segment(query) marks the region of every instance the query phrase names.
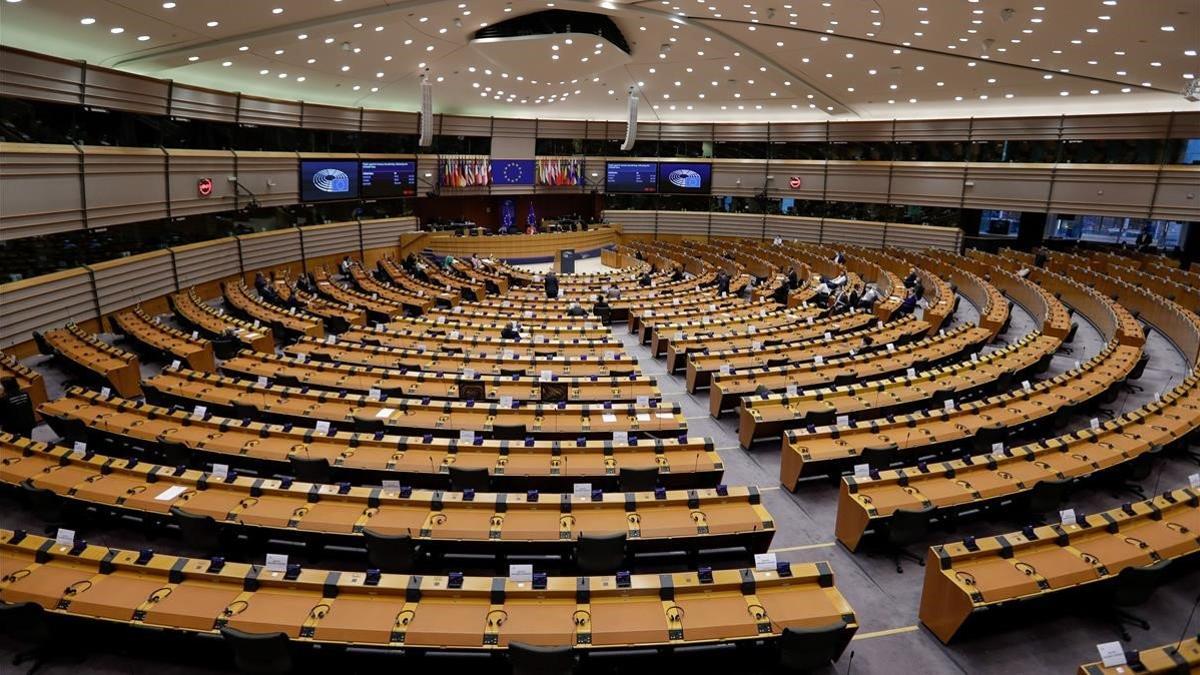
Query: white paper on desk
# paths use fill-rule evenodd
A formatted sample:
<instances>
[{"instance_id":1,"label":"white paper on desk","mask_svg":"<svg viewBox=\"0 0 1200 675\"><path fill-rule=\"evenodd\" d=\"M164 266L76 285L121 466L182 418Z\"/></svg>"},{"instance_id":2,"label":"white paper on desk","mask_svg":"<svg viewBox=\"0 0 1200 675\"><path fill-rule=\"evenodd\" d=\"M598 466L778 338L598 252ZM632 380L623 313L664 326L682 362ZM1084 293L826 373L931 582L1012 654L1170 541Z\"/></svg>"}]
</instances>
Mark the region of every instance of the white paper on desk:
<instances>
[{"instance_id":1,"label":"white paper on desk","mask_svg":"<svg viewBox=\"0 0 1200 675\"><path fill-rule=\"evenodd\" d=\"M586 499L590 498L592 490L592 483L573 483L573 497Z\"/></svg>"},{"instance_id":2,"label":"white paper on desk","mask_svg":"<svg viewBox=\"0 0 1200 675\"><path fill-rule=\"evenodd\" d=\"M817 365L822 365L824 362L824 357L820 355L814 355L814 363Z\"/></svg>"},{"instance_id":3,"label":"white paper on desk","mask_svg":"<svg viewBox=\"0 0 1200 675\"><path fill-rule=\"evenodd\" d=\"M1029 380L1025 380L1022 382L1022 386L1025 391L1029 391L1033 388Z\"/></svg>"},{"instance_id":4,"label":"white paper on desk","mask_svg":"<svg viewBox=\"0 0 1200 675\"><path fill-rule=\"evenodd\" d=\"M295 308L293 307L288 309L288 314L290 315L294 315L295 313Z\"/></svg>"},{"instance_id":5,"label":"white paper on desk","mask_svg":"<svg viewBox=\"0 0 1200 675\"><path fill-rule=\"evenodd\" d=\"M807 317L807 323L808 325L812 325L814 322L814 318L810 316L811 317Z\"/></svg>"},{"instance_id":6,"label":"white paper on desk","mask_svg":"<svg viewBox=\"0 0 1200 675\"><path fill-rule=\"evenodd\" d=\"M206 415L207 411L206 406L198 405L193 409L193 414L198 417L202 418Z\"/></svg>"},{"instance_id":7,"label":"white paper on desk","mask_svg":"<svg viewBox=\"0 0 1200 675\"><path fill-rule=\"evenodd\" d=\"M754 555L755 569L763 572L776 571L777 567L777 558L775 553L759 553Z\"/></svg>"},{"instance_id":8,"label":"white paper on desk","mask_svg":"<svg viewBox=\"0 0 1200 675\"><path fill-rule=\"evenodd\" d=\"M1193 473L1188 476L1189 486L1194 489L1200 489L1200 473Z\"/></svg>"},{"instance_id":9,"label":"white paper on desk","mask_svg":"<svg viewBox=\"0 0 1200 675\"><path fill-rule=\"evenodd\" d=\"M684 333L681 331L676 331L672 339L676 341L682 341L684 338Z\"/></svg>"},{"instance_id":10,"label":"white paper on desk","mask_svg":"<svg viewBox=\"0 0 1200 675\"><path fill-rule=\"evenodd\" d=\"M106 397L106 398L110 396L111 396L111 389L108 387L102 387L101 391L100 392L101 396Z\"/></svg>"},{"instance_id":11,"label":"white paper on desk","mask_svg":"<svg viewBox=\"0 0 1200 675\"><path fill-rule=\"evenodd\" d=\"M949 399L944 402L944 409L947 411L953 411L955 408L955 402L953 399Z\"/></svg>"},{"instance_id":12,"label":"white paper on desk","mask_svg":"<svg viewBox=\"0 0 1200 675\"><path fill-rule=\"evenodd\" d=\"M513 397L508 395L504 396L501 396L499 402L500 407L505 408L511 408L513 401Z\"/></svg>"},{"instance_id":13,"label":"white paper on desk","mask_svg":"<svg viewBox=\"0 0 1200 675\"><path fill-rule=\"evenodd\" d=\"M649 413L637 413L636 418L638 421L643 422L650 421L651 417Z\"/></svg>"},{"instance_id":14,"label":"white paper on desk","mask_svg":"<svg viewBox=\"0 0 1200 675\"><path fill-rule=\"evenodd\" d=\"M1080 369L1082 365L1082 362L1078 360L1077 359L1074 363L1074 369Z\"/></svg>"},{"instance_id":15,"label":"white paper on desk","mask_svg":"<svg viewBox=\"0 0 1200 675\"><path fill-rule=\"evenodd\" d=\"M59 528L56 533L55 538L56 545L57 544L70 547L74 545L75 531L67 529Z\"/></svg>"},{"instance_id":16,"label":"white paper on desk","mask_svg":"<svg viewBox=\"0 0 1200 675\"><path fill-rule=\"evenodd\" d=\"M330 427L330 423L327 421L317 421L315 425L315 429L317 433L326 434L329 432Z\"/></svg>"},{"instance_id":17,"label":"white paper on desk","mask_svg":"<svg viewBox=\"0 0 1200 675\"><path fill-rule=\"evenodd\" d=\"M1060 520L1062 525L1067 526L1075 525L1077 523L1075 511L1074 509L1068 509L1060 511Z\"/></svg>"},{"instance_id":18,"label":"white paper on desk","mask_svg":"<svg viewBox=\"0 0 1200 675\"><path fill-rule=\"evenodd\" d=\"M296 356L297 361L300 363L305 363L307 360L307 355L303 353L298 353Z\"/></svg>"},{"instance_id":19,"label":"white paper on desk","mask_svg":"<svg viewBox=\"0 0 1200 675\"><path fill-rule=\"evenodd\" d=\"M439 315L436 319L435 322L438 324L444 324L446 320L447 319L443 316Z\"/></svg>"},{"instance_id":20,"label":"white paper on desk","mask_svg":"<svg viewBox=\"0 0 1200 675\"><path fill-rule=\"evenodd\" d=\"M613 431L613 444L619 446L628 445L628 431Z\"/></svg>"},{"instance_id":21,"label":"white paper on desk","mask_svg":"<svg viewBox=\"0 0 1200 675\"><path fill-rule=\"evenodd\" d=\"M263 376L258 376L256 381L256 385L260 387L264 387L269 386L269 381L267 377Z\"/></svg>"},{"instance_id":22,"label":"white paper on desk","mask_svg":"<svg viewBox=\"0 0 1200 675\"><path fill-rule=\"evenodd\" d=\"M516 355L513 351L509 350L504 350L502 354L502 359L511 359L516 357Z\"/></svg>"},{"instance_id":23,"label":"white paper on desk","mask_svg":"<svg viewBox=\"0 0 1200 675\"><path fill-rule=\"evenodd\" d=\"M719 369L720 374L727 375L731 373L731 366L728 364L722 364Z\"/></svg>"},{"instance_id":24,"label":"white paper on desk","mask_svg":"<svg viewBox=\"0 0 1200 675\"><path fill-rule=\"evenodd\" d=\"M790 384L786 386L786 391L787 395L792 396L798 395L798 385Z\"/></svg>"},{"instance_id":25,"label":"white paper on desk","mask_svg":"<svg viewBox=\"0 0 1200 675\"><path fill-rule=\"evenodd\" d=\"M917 377L917 373L915 369L913 368L908 368L907 371L907 376L910 378L915 378Z\"/></svg>"},{"instance_id":26,"label":"white paper on desk","mask_svg":"<svg viewBox=\"0 0 1200 675\"><path fill-rule=\"evenodd\" d=\"M268 571L279 572L287 572L288 556L285 554L266 553L265 566Z\"/></svg>"},{"instance_id":27,"label":"white paper on desk","mask_svg":"<svg viewBox=\"0 0 1200 675\"><path fill-rule=\"evenodd\" d=\"M76 441L73 445L72 449L72 453L81 455L86 453L87 446L86 442Z\"/></svg>"},{"instance_id":28,"label":"white paper on desk","mask_svg":"<svg viewBox=\"0 0 1200 675\"><path fill-rule=\"evenodd\" d=\"M831 340L832 338L832 333L828 331L824 333L824 339L827 340Z\"/></svg>"},{"instance_id":29,"label":"white paper on desk","mask_svg":"<svg viewBox=\"0 0 1200 675\"><path fill-rule=\"evenodd\" d=\"M457 340L461 337L459 331L455 330L451 331L448 335L449 339L453 340Z\"/></svg>"},{"instance_id":30,"label":"white paper on desk","mask_svg":"<svg viewBox=\"0 0 1200 675\"><path fill-rule=\"evenodd\" d=\"M182 363L178 360L173 360L171 364L171 369L175 369L176 370L180 368Z\"/></svg>"},{"instance_id":31,"label":"white paper on desk","mask_svg":"<svg viewBox=\"0 0 1200 675\"><path fill-rule=\"evenodd\" d=\"M849 415L837 415L835 422L837 426L849 426Z\"/></svg>"},{"instance_id":32,"label":"white paper on desk","mask_svg":"<svg viewBox=\"0 0 1200 675\"><path fill-rule=\"evenodd\" d=\"M547 382L552 381L553 376L553 372L550 370L541 370L539 376L539 380L543 382Z\"/></svg>"},{"instance_id":33,"label":"white paper on desk","mask_svg":"<svg viewBox=\"0 0 1200 675\"><path fill-rule=\"evenodd\" d=\"M459 442L473 442L474 438L474 432L471 430L459 430Z\"/></svg>"},{"instance_id":34,"label":"white paper on desk","mask_svg":"<svg viewBox=\"0 0 1200 675\"><path fill-rule=\"evenodd\" d=\"M1127 665L1127 662L1124 649L1121 642L1115 640L1114 642L1102 643L1096 645L1098 651L1102 661L1103 666L1108 667Z\"/></svg>"},{"instance_id":35,"label":"white paper on desk","mask_svg":"<svg viewBox=\"0 0 1200 675\"><path fill-rule=\"evenodd\" d=\"M972 363L973 362L978 362L979 360L979 356L978 352L973 352L971 356Z\"/></svg>"},{"instance_id":36,"label":"white paper on desk","mask_svg":"<svg viewBox=\"0 0 1200 675\"><path fill-rule=\"evenodd\" d=\"M509 580L516 582L531 582L533 575L533 565L529 564L511 564L509 567Z\"/></svg>"},{"instance_id":37,"label":"white paper on desk","mask_svg":"<svg viewBox=\"0 0 1200 675\"><path fill-rule=\"evenodd\" d=\"M614 423L618 420L615 414L606 412L602 414L602 421L606 423Z\"/></svg>"},{"instance_id":38,"label":"white paper on desk","mask_svg":"<svg viewBox=\"0 0 1200 675\"><path fill-rule=\"evenodd\" d=\"M382 488L390 490L398 490L400 487L400 481L396 480L388 480L384 479L381 483Z\"/></svg>"},{"instance_id":39,"label":"white paper on desk","mask_svg":"<svg viewBox=\"0 0 1200 675\"><path fill-rule=\"evenodd\" d=\"M222 480L226 479L228 476L229 469L228 465L213 463L211 473L213 477Z\"/></svg>"},{"instance_id":40,"label":"white paper on desk","mask_svg":"<svg viewBox=\"0 0 1200 675\"><path fill-rule=\"evenodd\" d=\"M869 478L870 474L870 468L869 464L855 464L854 467L854 476L857 478Z\"/></svg>"},{"instance_id":41,"label":"white paper on desk","mask_svg":"<svg viewBox=\"0 0 1200 675\"><path fill-rule=\"evenodd\" d=\"M1001 455L1004 449L1004 445L1002 442L992 443L992 450L993 454L997 455Z\"/></svg>"},{"instance_id":42,"label":"white paper on desk","mask_svg":"<svg viewBox=\"0 0 1200 675\"><path fill-rule=\"evenodd\" d=\"M325 339L325 344L330 345L334 344L335 340L335 336L333 335L327 335Z\"/></svg>"},{"instance_id":43,"label":"white paper on desk","mask_svg":"<svg viewBox=\"0 0 1200 675\"><path fill-rule=\"evenodd\" d=\"M647 407L649 404L649 396L636 396L636 405L639 407Z\"/></svg>"},{"instance_id":44,"label":"white paper on desk","mask_svg":"<svg viewBox=\"0 0 1200 675\"><path fill-rule=\"evenodd\" d=\"M609 361L614 359L614 352L610 351L606 351L603 353L603 357L605 361Z\"/></svg>"},{"instance_id":45,"label":"white paper on desk","mask_svg":"<svg viewBox=\"0 0 1200 675\"><path fill-rule=\"evenodd\" d=\"M545 344L547 341L544 335L535 335L533 339L535 344Z\"/></svg>"},{"instance_id":46,"label":"white paper on desk","mask_svg":"<svg viewBox=\"0 0 1200 675\"><path fill-rule=\"evenodd\" d=\"M1090 428L1094 430L1098 430L1101 425L1099 418L1091 418L1090 423Z\"/></svg>"},{"instance_id":47,"label":"white paper on desk","mask_svg":"<svg viewBox=\"0 0 1200 675\"><path fill-rule=\"evenodd\" d=\"M382 408L376 413L375 417L379 419L383 419L388 418L395 412L395 409L387 408Z\"/></svg>"},{"instance_id":48,"label":"white paper on desk","mask_svg":"<svg viewBox=\"0 0 1200 675\"><path fill-rule=\"evenodd\" d=\"M381 398L382 394L381 390L377 388L369 388L367 395L368 399L374 400L378 400Z\"/></svg>"},{"instance_id":49,"label":"white paper on desk","mask_svg":"<svg viewBox=\"0 0 1200 675\"><path fill-rule=\"evenodd\" d=\"M253 322L253 326L256 328L260 328L261 326L260 321L256 318Z\"/></svg>"},{"instance_id":50,"label":"white paper on desk","mask_svg":"<svg viewBox=\"0 0 1200 675\"><path fill-rule=\"evenodd\" d=\"M886 348L889 353L892 353L896 351L896 347L895 347L894 343L887 343Z\"/></svg>"},{"instance_id":51,"label":"white paper on desk","mask_svg":"<svg viewBox=\"0 0 1200 675\"><path fill-rule=\"evenodd\" d=\"M757 351L761 350L763 346L761 341L755 340L751 343L752 350Z\"/></svg>"},{"instance_id":52,"label":"white paper on desk","mask_svg":"<svg viewBox=\"0 0 1200 675\"><path fill-rule=\"evenodd\" d=\"M462 376L467 379L474 379L476 374L473 368L465 368L465 366L462 370Z\"/></svg>"},{"instance_id":53,"label":"white paper on desk","mask_svg":"<svg viewBox=\"0 0 1200 675\"><path fill-rule=\"evenodd\" d=\"M674 413L668 412L661 412L656 414L659 419L670 420L674 419Z\"/></svg>"},{"instance_id":54,"label":"white paper on desk","mask_svg":"<svg viewBox=\"0 0 1200 675\"><path fill-rule=\"evenodd\" d=\"M164 490L153 498L158 501L172 501L178 497L186 491L186 486L178 485L174 485Z\"/></svg>"}]
</instances>

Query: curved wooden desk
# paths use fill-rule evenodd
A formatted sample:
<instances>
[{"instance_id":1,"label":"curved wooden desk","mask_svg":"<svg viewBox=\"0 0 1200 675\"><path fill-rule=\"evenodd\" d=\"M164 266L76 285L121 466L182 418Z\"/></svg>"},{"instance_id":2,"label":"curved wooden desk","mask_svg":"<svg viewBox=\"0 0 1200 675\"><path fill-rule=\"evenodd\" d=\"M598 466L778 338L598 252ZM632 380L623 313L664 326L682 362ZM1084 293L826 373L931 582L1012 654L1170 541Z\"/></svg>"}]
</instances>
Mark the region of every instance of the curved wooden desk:
<instances>
[{"instance_id":1,"label":"curved wooden desk","mask_svg":"<svg viewBox=\"0 0 1200 675\"><path fill-rule=\"evenodd\" d=\"M140 364L137 356L107 344L72 323L64 328L48 331L43 337L52 350L54 355L93 375L109 385L120 396L131 397L140 395Z\"/></svg>"}]
</instances>

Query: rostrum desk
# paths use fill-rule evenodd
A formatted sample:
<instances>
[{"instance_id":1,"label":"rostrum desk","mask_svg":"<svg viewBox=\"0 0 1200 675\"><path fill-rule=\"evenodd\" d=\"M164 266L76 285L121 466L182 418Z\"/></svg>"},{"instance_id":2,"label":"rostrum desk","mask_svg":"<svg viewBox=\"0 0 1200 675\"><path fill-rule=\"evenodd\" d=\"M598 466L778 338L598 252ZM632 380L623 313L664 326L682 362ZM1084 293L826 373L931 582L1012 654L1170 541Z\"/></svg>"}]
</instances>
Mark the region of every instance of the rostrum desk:
<instances>
[{"instance_id":1,"label":"rostrum desk","mask_svg":"<svg viewBox=\"0 0 1200 675\"><path fill-rule=\"evenodd\" d=\"M696 572L632 576L619 586L616 577L552 577L543 588L505 578L403 575L293 568L283 572L241 562L225 562L218 569L212 561L116 549L76 542L74 546L58 545L53 539L0 529L0 600L9 603L36 602L52 614L209 634L224 626L252 633L283 632L296 642L382 647L499 651L513 641L591 651L610 648L685 646L723 641L756 641L777 639L784 627L813 628L841 625L846 646L858 626L852 609L834 586L831 568L824 563L791 564L788 574L733 569L712 571L712 581L701 581Z\"/></svg>"}]
</instances>

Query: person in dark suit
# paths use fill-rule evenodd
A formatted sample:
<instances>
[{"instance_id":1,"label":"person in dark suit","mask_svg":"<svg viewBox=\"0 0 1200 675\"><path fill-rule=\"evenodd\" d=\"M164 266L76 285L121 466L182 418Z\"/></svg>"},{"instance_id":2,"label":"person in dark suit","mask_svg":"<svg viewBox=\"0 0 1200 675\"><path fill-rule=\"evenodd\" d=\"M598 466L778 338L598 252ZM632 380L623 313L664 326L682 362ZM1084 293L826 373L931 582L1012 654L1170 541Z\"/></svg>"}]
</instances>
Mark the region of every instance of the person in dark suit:
<instances>
[{"instance_id":1,"label":"person in dark suit","mask_svg":"<svg viewBox=\"0 0 1200 675\"><path fill-rule=\"evenodd\" d=\"M574 302L569 305L567 312L567 315L573 317L583 317L587 316L587 313L582 306Z\"/></svg>"},{"instance_id":2,"label":"person in dark suit","mask_svg":"<svg viewBox=\"0 0 1200 675\"><path fill-rule=\"evenodd\" d=\"M905 288L910 288L914 286L918 281L918 277L917 272L915 268L911 268L908 274L905 278L903 284Z\"/></svg>"},{"instance_id":3,"label":"person in dark suit","mask_svg":"<svg viewBox=\"0 0 1200 675\"><path fill-rule=\"evenodd\" d=\"M591 311L592 315L600 316L604 313L611 310L610 306L603 295L597 295Z\"/></svg>"},{"instance_id":4,"label":"person in dark suit","mask_svg":"<svg viewBox=\"0 0 1200 675\"><path fill-rule=\"evenodd\" d=\"M649 272L643 272L639 278L639 286L643 287L647 287L651 286L652 282L652 278Z\"/></svg>"},{"instance_id":5,"label":"person in dark suit","mask_svg":"<svg viewBox=\"0 0 1200 675\"><path fill-rule=\"evenodd\" d=\"M1136 249L1140 252L1145 252L1149 250L1153 241L1153 236L1148 225L1140 232L1136 240Z\"/></svg>"},{"instance_id":6,"label":"person in dark suit","mask_svg":"<svg viewBox=\"0 0 1200 675\"><path fill-rule=\"evenodd\" d=\"M521 338L517 322L513 321L506 325L502 329L501 338L507 340L520 340Z\"/></svg>"},{"instance_id":7,"label":"person in dark suit","mask_svg":"<svg viewBox=\"0 0 1200 675\"><path fill-rule=\"evenodd\" d=\"M794 268L789 271L787 277L787 284L790 289L795 289L799 287L799 278L797 273Z\"/></svg>"},{"instance_id":8,"label":"person in dark suit","mask_svg":"<svg viewBox=\"0 0 1200 675\"><path fill-rule=\"evenodd\" d=\"M775 302L781 305L787 306L790 289L788 284L784 283L776 287L772 293L772 297Z\"/></svg>"},{"instance_id":9,"label":"person in dark suit","mask_svg":"<svg viewBox=\"0 0 1200 675\"><path fill-rule=\"evenodd\" d=\"M913 289L909 289L901 304L895 313L895 318L897 318L912 314L916 308L918 299L914 290Z\"/></svg>"},{"instance_id":10,"label":"person in dark suit","mask_svg":"<svg viewBox=\"0 0 1200 675\"><path fill-rule=\"evenodd\" d=\"M845 258L844 252L839 251L833 256L833 261L837 264L844 264Z\"/></svg>"},{"instance_id":11,"label":"person in dark suit","mask_svg":"<svg viewBox=\"0 0 1200 675\"><path fill-rule=\"evenodd\" d=\"M671 282L679 282L685 279L683 268L677 266L673 269L671 277Z\"/></svg>"},{"instance_id":12,"label":"person in dark suit","mask_svg":"<svg viewBox=\"0 0 1200 675\"><path fill-rule=\"evenodd\" d=\"M723 270L718 271L716 280L717 290L720 295L728 295L730 288L730 276Z\"/></svg>"},{"instance_id":13,"label":"person in dark suit","mask_svg":"<svg viewBox=\"0 0 1200 675\"><path fill-rule=\"evenodd\" d=\"M554 272L548 272L544 280L546 297L552 299L558 297L559 289L559 283L557 277Z\"/></svg>"},{"instance_id":14,"label":"person in dark suit","mask_svg":"<svg viewBox=\"0 0 1200 675\"><path fill-rule=\"evenodd\" d=\"M9 433L22 437L29 438L35 425L34 412L31 397L21 390L16 377L7 377L3 379L3 396L0 400L0 428Z\"/></svg>"}]
</instances>

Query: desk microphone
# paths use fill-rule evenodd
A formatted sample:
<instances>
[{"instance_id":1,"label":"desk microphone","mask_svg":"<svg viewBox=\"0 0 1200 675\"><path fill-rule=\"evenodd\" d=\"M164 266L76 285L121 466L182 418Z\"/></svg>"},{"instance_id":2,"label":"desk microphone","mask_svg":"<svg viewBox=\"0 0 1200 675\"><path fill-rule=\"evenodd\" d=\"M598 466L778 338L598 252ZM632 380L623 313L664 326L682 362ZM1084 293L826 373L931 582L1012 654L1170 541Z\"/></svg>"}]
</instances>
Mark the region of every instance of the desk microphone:
<instances>
[{"instance_id":1,"label":"desk microphone","mask_svg":"<svg viewBox=\"0 0 1200 675\"><path fill-rule=\"evenodd\" d=\"M846 675L849 675L851 671L852 663L855 653L856 652L852 650L848 658L846 670Z\"/></svg>"}]
</instances>

